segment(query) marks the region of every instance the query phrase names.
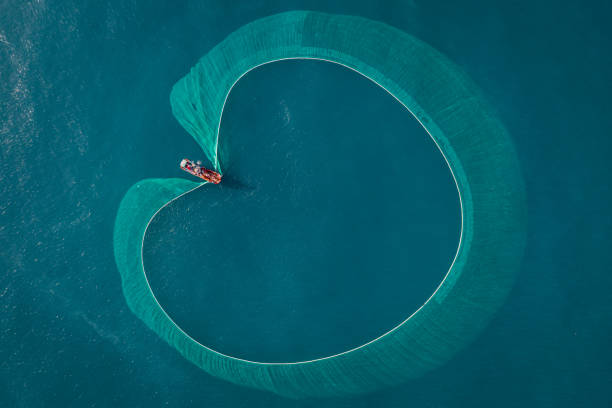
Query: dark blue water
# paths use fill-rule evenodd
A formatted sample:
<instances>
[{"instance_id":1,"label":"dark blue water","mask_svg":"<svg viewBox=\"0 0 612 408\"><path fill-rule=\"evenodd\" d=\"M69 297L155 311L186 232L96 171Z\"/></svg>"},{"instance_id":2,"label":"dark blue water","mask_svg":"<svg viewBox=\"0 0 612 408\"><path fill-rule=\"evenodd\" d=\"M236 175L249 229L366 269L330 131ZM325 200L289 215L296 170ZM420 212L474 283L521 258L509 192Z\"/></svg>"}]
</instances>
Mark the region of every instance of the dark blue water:
<instances>
[{"instance_id":1,"label":"dark blue water","mask_svg":"<svg viewBox=\"0 0 612 408\"><path fill-rule=\"evenodd\" d=\"M348 406L505 407L524 406L605 407L611 404L612 357L607 347L612 337L612 306L609 299L612 229L609 157L612 153L610 103L610 8L602 2L519 2L334 2L194 2L190 4L115 2L107 4L89 2L33 3L11 1L0 4L0 253L0 404L10 407L65 406ZM237 27L256 18L296 8L360 15L383 21L419 36L452 58L474 78L506 124L516 143L528 188L530 234L523 268L508 301L481 337L447 365L414 382L357 398L293 402L267 393L243 389L210 377L183 359L130 313L123 298L111 248L113 218L122 195L135 181L147 177L180 176L176 159L198 155L198 148L171 116L168 100L169 89L201 55ZM228 135L247 138L246 128L270 138L284 133L281 99L286 102L298 135L336 133L358 121L364 130L376 125L363 116L369 109L354 102L367 93L374 99L372 117L390 121L380 124L390 136L411 122L391 104L387 110L384 94L344 72L311 64L307 67L279 66L255 72L238 87L223 126ZM410 272L446 262L442 259L414 258ZM352 336L334 337L338 348L371 334L360 330ZM394 308L380 308L388 313L372 331L383 329L397 319ZM236 179L245 185L230 192L236 197L251 188L237 164ZM333 117L334 109L362 109L358 117ZM205 234L198 220L177 219L194 233ZM423 282L421 294L434 282L412 272L402 279ZM340 306L359 307L352 292L346 292ZM180 287L159 281L170 301ZM304 352L325 353L326 343L318 341ZM333 129L306 119L325 114ZM211 326L212 341L232 326ZM268 314L280 309L254 298L251 305L269 306ZM252 340L260 348L242 351L262 353L265 342ZM246 343L217 342L218 346L244 347ZM286 301L296 300L295 292L282 291ZM230 300L215 294L226 312ZM338 107L342 99L356 104L350 108ZM198 318L205 321L214 314L204 310ZM179 245L164 256L180 256ZM335 96L339 99L319 101L317 95ZM428 237L420 249L433 251ZM181 307L201 308L205 304L185 303ZM291 82L296 75L312 86ZM246 114L260 125L243 123ZM150 256L162 256L152 243ZM364 316L343 316L356 323ZM328 109L318 111L318 103L327 103Z\"/></svg>"},{"instance_id":2,"label":"dark blue water","mask_svg":"<svg viewBox=\"0 0 612 408\"><path fill-rule=\"evenodd\" d=\"M144 262L150 284L161 305L181 328L205 345L226 354L255 361L303 361L332 355L360 346L397 326L425 302L445 276L456 252L460 233L460 205L456 185L441 153L421 125L391 95L364 77L339 65L318 61L284 61L262 66L242 79L229 96L220 132L220 144L224 181L220 186L208 185L174 202L160 213L151 226L145 243Z\"/></svg>"}]
</instances>

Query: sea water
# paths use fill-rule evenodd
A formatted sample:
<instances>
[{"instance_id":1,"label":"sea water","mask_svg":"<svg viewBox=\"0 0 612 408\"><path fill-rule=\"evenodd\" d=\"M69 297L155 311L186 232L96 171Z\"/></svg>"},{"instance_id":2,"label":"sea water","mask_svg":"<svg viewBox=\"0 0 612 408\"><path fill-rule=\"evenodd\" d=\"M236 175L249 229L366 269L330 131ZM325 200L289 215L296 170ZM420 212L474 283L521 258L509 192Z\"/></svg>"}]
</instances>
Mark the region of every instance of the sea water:
<instances>
[{"instance_id":1,"label":"sea water","mask_svg":"<svg viewBox=\"0 0 612 408\"><path fill-rule=\"evenodd\" d=\"M609 70L605 69L610 33L603 22L610 11L600 4L566 5L556 2L499 4L479 3L417 2L400 3L334 2L255 3L197 2L190 4L112 2L107 4L9 2L0 6L0 167L1 365L0 400L3 406L330 406L607 406L610 402L610 304L608 300L610 247L609 132ZM112 227L119 201L129 186L145 177L187 177L176 165L183 156L197 158L200 149L171 116L168 100L170 88L203 54L234 29L258 17L295 8L354 14L380 20L414 34L446 53L480 85L510 131L520 156L529 194L530 234L524 266L509 300L482 336L450 363L418 381L352 399L295 402L215 380L187 362L131 314L124 301L112 253ZM379 89L355 74L325 63L287 62L254 71L234 90L221 127L230 142L226 185L205 187L187 200L177 202L156 220L145 247L152 284L164 305L193 335L219 350L255 359L283 360L325 355L358 344L393 326L423 300L444 274L457 243L457 197L440 156L414 120ZM383 163L360 152L323 143L332 136L369 135L376 131L395 144L378 148L405 154L405 161ZM360 189L350 183L370 175L337 174L347 156L375 174L415 167L423 174L400 183L374 179ZM382 226L373 221L363 202L385 208ZM409 260L394 245L399 239L410 244ZM339 222L332 234L321 219L324 214ZM267 138L267 145L249 145L251 134ZM308 248L298 246L298 228L307 236ZM372 251L348 251L351 241ZM209 255L224 271L210 272ZM399 286L412 290L406 298L398 296ZM314 199L320 195L337 199L327 203ZM420 189L413 196L405 185ZM245 339L245 329L257 334ZM353 221L356 213L365 224Z\"/></svg>"},{"instance_id":2,"label":"sea water","mask_svg":"<svg viewBox=\"0 0 612 408\"><path fill-rule=\"evenodd\" d=\"M317 61L283 61L263 66L248 74L232 92L220 132L221 159L225 180L221 186L209 185L172 203L154 219L145 241L144 262L149 282L161 305L181 328L201 343L223 353L253 361L276 362L303 361L333 355L359 346L392 329L422 305L445 277L457 249L460 229L460 208L457 189L443 156L420 124L393 97L362 76L338 65ZM361 95L349 100L345 95Z\"/></svg>"}]
</instances>

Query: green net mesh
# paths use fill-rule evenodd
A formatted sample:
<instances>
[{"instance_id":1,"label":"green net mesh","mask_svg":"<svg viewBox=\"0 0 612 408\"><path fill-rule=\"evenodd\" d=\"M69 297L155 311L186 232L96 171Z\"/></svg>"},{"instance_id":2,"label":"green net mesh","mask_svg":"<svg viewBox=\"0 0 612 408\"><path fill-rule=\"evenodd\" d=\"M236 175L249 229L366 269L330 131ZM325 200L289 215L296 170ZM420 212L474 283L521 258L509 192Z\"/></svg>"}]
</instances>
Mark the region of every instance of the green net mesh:
<instances>
[{"instance_id":1,"label":"green net mesh","mask_svg":"<svg viewBox=\"0 0 612 408\"><path fill-rule=\"evenodd\" d=\"M422 123L445 156L459 189L462 207L462 232L458 254L447 276L432 297L415 313L389 333L365 345L338 355L313 361L293 363L256 363L225 356L200 344L183 332L167 315L157 301L148 284L142 262L142 244L148 223L164 205L202 184L176 179L150 179L139 182L128 191L119 208L114 231L114 249L125 297L131 310L154 331L189 360L209 373L235 383L271 391L290 397L342 395L369 391L417 377L443 364L477 335L505 299L519 265L525 238L525 196L518 163L510 138L473 83L445 57L418 39L387 25L359 17L297 11L279 14L258 20L237 30L203 57L171 90L172 111L182 126L193 136L215 168L221 170L218 156L219 126L225 101L233 85L246 73L259 65L283 59L323 59L343 65L364 75L388 91Z\"/></svg>"}]
</instances>

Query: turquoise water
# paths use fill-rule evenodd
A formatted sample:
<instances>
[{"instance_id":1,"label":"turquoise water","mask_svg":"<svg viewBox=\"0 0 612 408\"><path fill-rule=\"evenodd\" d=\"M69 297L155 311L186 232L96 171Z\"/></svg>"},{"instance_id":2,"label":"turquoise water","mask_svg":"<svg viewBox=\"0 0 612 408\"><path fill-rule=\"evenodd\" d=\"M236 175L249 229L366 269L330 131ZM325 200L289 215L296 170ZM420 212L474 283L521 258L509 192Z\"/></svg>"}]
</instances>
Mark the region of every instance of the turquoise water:
<instances>
[{"instance_id":1,"label":"turquoise water","mask_svg":"<svg viewBox=\"0 0 612 408\"><path fill-rule=\"evenodd\" d=\"M209 185L174 202L152 221L145 243L145 269L154 294L173 320L196 340L220 352L253 361L280 362L309 360L336 354L361 345L392 329L422 305L444 278L457 249L460 230L460 206L456 186L442 155L420 124L386 92L358 74L334 64L315 61L283 61L260 67L246 76L232 92L221 128L222 161L225 180L221 186ZM346 95L361 95L350 100Z\"/></svg>"},{"instance_id":2,"label":"turquoise water","mask_svg":"<svg viewBox=\"0 0 612 408\"><path fill-rule=\"evenodd\" d=\"M129 189L118 208L113 237L115 257L127 305L144 323L189 360L210 374L238 384L271 391L292 398L333 396L364 393L418 378L445 363L480 333L506 298L519 268L525 243L526 203L519 162L510 137L475 85L452 62L418 39L389 25L360 17L315 12L291 11L259 19L237 30L203 57L172 89L170 100L175 118L195 139L215 168L220 168L218 152L223 152L222 164L233 162L231 145L218 135L223 107L233 84L247 72L265 63L290 58L314 58L334 61L362 73L388 91L422 123L448 163L460 195L462 226L459 248L448 273L441 284L422 306L395 328L362 346L328 358L296 363L256 363L221 354L198 342L176 324L160 304L151 288L142 256L142 243L151 219L175 199L193 197L194 182L176 178L141 180ZM335 136L330 146L346 144L355 152L347 160L355 169L349 176L357 180L360 167L357 158L364 155L352 146L362 146L372 154L381 140L377 132L366 135ZM333 231L337 224L346 231L342 241L353 249L344 258L354 257L362 250L354 232L363 218L344 209L351 223L350 228L340 222L342 215L330 217L322 232ZM282 203L273 213L277 217L291 207L317 215L326 213L293 198L299 189L290 183L289 196L280 188L272 188L275 199ZM250 226L234 229L247 237L254 232L276 230L278 223L269 221L260 228ZM277 257L260 272L279 271L283 274L292 273ZM253 260L265 260L278 249L264 244ZM383 154L380 159L408 161L399 148L392 155ZM299 233L294 237L308 250L317 247ZM239 277L242 271L221 266L216 275L228 273ZM338 257L329 251L317 261L337 261ZM276 165L280 171L293 161L287 156ZM247 218L257 216L246 205L239 208ZM341 149L331 149L334 162L344 157ZM290 233L275 234L285 243L293 240ZM247 249L234 255L248 259L251 251ZM254 203L266 194L252 194L249 201ZM370 264L382 264L385 252L379 251L382 256ZM393 227L386 227L383 236L392 236ZM337 274L336 268L325 268L328 274ZM251 292L265 292L253 284ZM397 251L405 250L400 241ZM256 144L267 145L264 138ZM283 285L271 280L267 284Z\"/></svg>"},{"instance_id":3,"label":"turquoise water","mask_svg":"<svg viewBox=\"0 0 612 408\"><path fill-rule=\"evenodd\" d=\"M503 7L475 2L459 6L414 3L367 6L353 3L331 7L308 3L235 7L205 4L180 8L115 4L99 9L98 6L2 5L2 400L7 406L203 405L213 406L572 406L609 404L609 255L602 250L610 245L607 84L610 82L603 51L610 37L603 23L606 10L596 4L570 7L516 3ZM529 192L530 233L525 263L510 299L476 343L445 366L415 382L353 399L294 402L213 379L184 360L127 310L112 255L112 223L121 197L132 183L146 177L183 177L175 163L183 156L195 157L201 152L168 111L168 90L200 56L232 30L256 17L300 7L372 17L416 34L448 55L475 79L507 125L517 146ZM397 165L427 170L426 176L405 181L418 186L422 202L414 202L402 184L376 185L354 201L351 211L363 210L355 201L381 204L374 190L396 197L418 214L383 231L400 234L407 223L411 233L402 237L414 244L409 264L393 250L385 260L394 266L383 281L360 262L363 278L346 287L350 272L306 274L306 265L294 265L296 289L314 288L304 295L290 290L291 279L270 288L278 297L248 297L248 287L237 287L228 277L179 275L203 262L169 233L172 212L154 225L146 255L160 268L151 270L152 283L176 316L208 336L207 341L244 355L264 355L271 359L324 354L360 342L402 318L396 306L411 310L444 273L457 241L457 201L440 158L417 127L380 90L333 65L293 62L264 67L240 83L227 110L223 129L234 141L234 182L223 186L233 202L222 207L228 222L238 222L240 200L270 217L261 203L246 200L248 193L263 198L291 190L292 183L281 178L304 175L300 171L338 170L342 163L322 160L311 168L301 162L325 135L381 129L396 143L408 143L397 132L415 137L404 147L411 159ZM175 203L190 208L195 217L173 222L200 240L212 232L199 207L206 197ZM277 150L261 150L267 161L240 151L250 134L266 137ZM330 340L299 345L304 335L320 329L335 333ZM279 172L271 164L290 152L301 165ZM301 329L271 347L266 331ZM257 189L258 175L279 178L278 190ZM290 221L275 224L308 226L316 244L316 227L287 212ZM430 268L438 274L400 273L396 265ZM186 293L210 290L216 307ZM377 317L344 312L376 305ZM401 284L415 291L401 300L391 294ZM287 139L310 135L313 143L298 147ZM305 302L293 315L280 307L288 302ZM361 330L341 330L333 325L338 317ZM274 245L288 251L304 250L277 238ZM296 194L312 198L313 187L300 184ZM255 275L249 284L258 288L271 281ZM239 333L246 325L260 334L250 339ZM238 325L241 309L258 311ZM378 171L382 164L364 157L363 164ZM311 313L310 325L295 325L296 319ZM367 239L358 229L343 239ZM341 185L350 192L352 177L344 175ZM296 262L281 252L274 262ZM367 94L373 102L365 106L357 100ZM253 240L270 239L263 228ZM336 287L337 294L326 296L319 291ZM251 249L261 261L262 245ZM448 217L435 225L436 212ZM180 271L166 267L183 261Z\"/></svg>"}]
</instances>

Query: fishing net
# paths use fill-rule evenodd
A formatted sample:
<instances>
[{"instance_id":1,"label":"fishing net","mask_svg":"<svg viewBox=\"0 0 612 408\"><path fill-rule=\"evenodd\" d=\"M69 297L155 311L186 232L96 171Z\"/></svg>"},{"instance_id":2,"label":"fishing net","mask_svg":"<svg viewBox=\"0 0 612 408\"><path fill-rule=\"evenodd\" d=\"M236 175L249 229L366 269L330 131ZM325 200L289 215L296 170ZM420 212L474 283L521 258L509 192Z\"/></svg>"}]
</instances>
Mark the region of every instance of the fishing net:
<instances>
[{"instance_id":1,"label":"fishing net","mask_svg":"<svg viewBox=\"0 0 612 408\"><path fill-rule=\"evenodd\" d=\"M423 306L389 333L365 345L338 355L306 362L288 363L255 363L220 354L195 341L172 321L157 301L147 281L142 260L142 245L147 226L156 213L169 202L203 184L177 179L153 179L140 181L127 192L119 208L114 231L114 249L125 297L131 310L154 331L189 360L211 374L235 383L275 392L288 397L327 396L365 392L420 376L446 362L478 334L505 299L519 265L525 238L525 196L517 158L509 136L472 82L444 56L416 38L388 25L358 17L296 11L260 19L237 30L198 61L188 74L177 82L171 92L172 111L179 122L195 139L216 170L222 171L219 159L219 126L226 98L235 83L249 71L260 65L284 59L320 59L337 63L361 73L388 91L420 121L437 144L448 163L460 192L462 220L461 238L457 257L441 285Z\"/></svg>"}]
</instances>

